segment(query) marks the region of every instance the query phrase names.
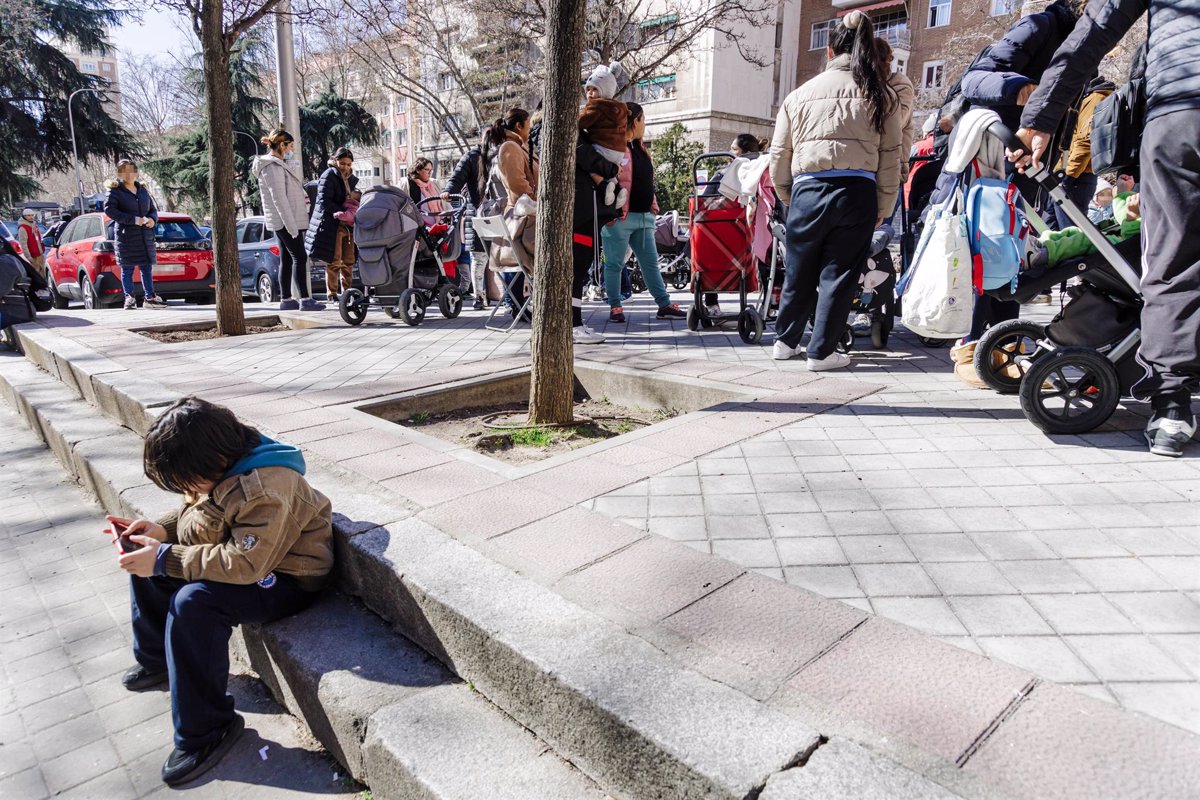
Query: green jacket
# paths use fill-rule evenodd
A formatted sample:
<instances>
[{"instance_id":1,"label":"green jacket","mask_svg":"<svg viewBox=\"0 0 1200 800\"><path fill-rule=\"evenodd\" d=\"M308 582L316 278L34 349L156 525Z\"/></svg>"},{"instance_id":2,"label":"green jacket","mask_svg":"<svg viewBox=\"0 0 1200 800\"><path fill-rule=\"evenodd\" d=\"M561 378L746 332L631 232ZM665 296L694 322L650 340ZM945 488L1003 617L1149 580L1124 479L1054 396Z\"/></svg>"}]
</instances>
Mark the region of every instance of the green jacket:
<instances>
[{"instance_id":1,"label":"green jacket","mask_svg":"<svg viewBox=\"0 0 1200 800\"><path fill-rule=\"evenodd\" d=\"M1065 260L1088 255L1097 251L1095 247L1078 227L1069 227L1059 231L1048 232L1039 237L1041 244L1048 250L1048 261L1050 266L1055 266ZM1141 234L1141 218L1130 219L1128 205L1132 193L1124 193L1113 199L1114 219L1119 225L1119 231L1106 236L1114 245Z\"/></svg>"}]
</instances>

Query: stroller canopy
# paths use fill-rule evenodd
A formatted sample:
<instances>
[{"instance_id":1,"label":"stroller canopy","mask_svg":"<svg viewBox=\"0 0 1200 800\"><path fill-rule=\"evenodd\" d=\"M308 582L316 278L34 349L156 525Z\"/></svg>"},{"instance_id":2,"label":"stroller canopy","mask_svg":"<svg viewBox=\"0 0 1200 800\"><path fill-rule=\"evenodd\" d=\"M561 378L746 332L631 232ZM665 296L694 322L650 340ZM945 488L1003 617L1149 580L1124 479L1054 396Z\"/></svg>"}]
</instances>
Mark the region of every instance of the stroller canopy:
<instances>
[{"instance_id":1,"label":"stroller canopy","mask_svg":"<svg viewBox=\"0 0 1200 800\"><path fill-rule=\"evenodd\" d=\"M422 223L417 209L406 191L390 184L366 189L355 219L355 242L357 246L360 276L365 286L374 287L408 283L409 273L414 260L416 239Z\"/></svg>"}]
</instances>

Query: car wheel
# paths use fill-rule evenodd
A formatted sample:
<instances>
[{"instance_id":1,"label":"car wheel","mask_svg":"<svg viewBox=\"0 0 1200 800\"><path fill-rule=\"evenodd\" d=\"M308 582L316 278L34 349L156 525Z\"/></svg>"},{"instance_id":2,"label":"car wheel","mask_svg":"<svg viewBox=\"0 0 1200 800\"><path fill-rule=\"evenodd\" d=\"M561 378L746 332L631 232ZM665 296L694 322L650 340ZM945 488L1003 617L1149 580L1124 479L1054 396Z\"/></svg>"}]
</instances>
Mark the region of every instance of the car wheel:
<instances>
[{"instance_id":1,"label":"car wheel","mask_svg":"<svg viewBox=\"0 0 1200 800\"><path fill-rule=\"evenodd\" d=\"M93 310L102 307L94 285L85 273L81 273L79 278L83 301L83 305L86 310Z\"/></svg>"},{"instance_id":2,"label":"car wheel","mask_svg":"<svg viewBox=\"0 0 1200 800\"><path fill-rule=\"evenodd\" d=\"M69 299L61 295L58 291L52 275L48 272L47 277L49 290L53 308L61 310L69 308Z\"/></svg>"},{"instance_id":3,"label":"car wheel","mask_svg":"<svg viewBox=\"0 0 1200 800\"><path fill-rule=\"evenodd\" d=\"M256 284L256 294L260 302L267 304L276 302L278 298L274 287L274 283L269 274L263 273L258 278Z\"/></svg>"}]
</instances>

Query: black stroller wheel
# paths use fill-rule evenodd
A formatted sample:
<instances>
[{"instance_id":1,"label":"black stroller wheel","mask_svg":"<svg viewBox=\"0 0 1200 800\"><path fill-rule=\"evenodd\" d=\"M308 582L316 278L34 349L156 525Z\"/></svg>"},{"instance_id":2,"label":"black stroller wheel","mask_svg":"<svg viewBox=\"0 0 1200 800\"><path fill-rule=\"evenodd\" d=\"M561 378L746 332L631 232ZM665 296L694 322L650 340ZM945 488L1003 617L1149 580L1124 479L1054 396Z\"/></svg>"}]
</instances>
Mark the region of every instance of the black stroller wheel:
<instances>
[{"instance_id":1,"label":"black stroller wheel","mask_svg":"<svg viewBox=\"0 0 1200 800\"><path fill-rule=\"evenodd\" d=\"M460 315L462 308L462 295L457 286L449 285L445 285L439 290L438 297L438 303L439 309L443 317L447 319L454 319Z\"/></svg>"},{"instance_id":2,"label":"black stroller wheel","mask_svg":"<svg viewBox=\"0 0 1200 800\"><path fill-rule=\"evenodd\" d=\"M920 343L929 348L934 349L945 348L957 340L921 336L917 336Z\"/></svg>"},{"instance_id":3,"label":"black stroller wheel","mask_svg":"<svg viewBox=\"0 0 1200 800\"><path fill-rule=\"evenodd\" d=\"M738 332L743 342L750 345L761 344L765 326L764 321L755 308L747 307L740 312L737 323Z\"/></svg>"},{"instance_id":4,"label":"black stroller wheel","mask_svg":"<svg viewBox=\"0 0 1200 800\"><path fill-rule=\"evenodd\" d=\"M1107 421L1115 410L1120 398L1120 381L1115 364L1092 349L1080 347L1065 347L1043 354L1031 365L1020 385L1021 407L1027 418L1040 429L1049 434L1078 434L1090 431Z\"/></svg>"},{"instance_id":5,"label":"black stroller wheel","mask_svg":"<svg viewBox=\"0 0 1200 800\"><path fill-rule=\"evenodd\" d=\"M425 299L420 290L410 288L404 290L401 294L399 302L399 312L403 321L410 326L419 326L425 317Z\"/></svg>"},{"instance_id":6,"label":"black stroller wheel","mask_svg":"<svg viewBox=\"0 0 1200 800\"><path fill-rule=\"evenodd\" d=\"M1020 389L1023 375L1032 359L1038 357L1038 340L1045 338L1045 331L1042 325L1026 320L1017 319L1002 322L989 328L978 341L974 355L974 367L981 380L991 388L1002 394L1016 394Z\"/></svg>"},{"instance_id":7,"label":"black stroller wheel","mask_svg":"<svg viewBox=\"0 0 1200 800\"><path fill-rule=\"evenodd\" d=\"M701 322L700 312L697 305L693 304L688 310L686 320L688 329L693 332L699 331Z\"/></svg>"},{"instance_id":8,"label":"black stroller wheel","mask_svg":"<svg viewBox=\"0 0 1200 800\"><path fill-rule=\"evenodd\" d=\"M339 301L339 313L342 319L348 324L354 326L360 325L365 320L368 309L368 300L359 289L349 289L343 293Z\"/></svg>"}]
</instances>

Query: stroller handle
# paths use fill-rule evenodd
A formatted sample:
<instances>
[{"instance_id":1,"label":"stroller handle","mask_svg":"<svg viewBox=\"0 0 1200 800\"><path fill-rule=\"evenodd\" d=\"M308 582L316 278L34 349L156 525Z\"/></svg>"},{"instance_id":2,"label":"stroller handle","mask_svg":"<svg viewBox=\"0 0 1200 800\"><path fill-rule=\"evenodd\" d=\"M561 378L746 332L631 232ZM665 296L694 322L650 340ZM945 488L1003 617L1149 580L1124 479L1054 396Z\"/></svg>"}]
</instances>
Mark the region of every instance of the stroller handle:
<instances>
[{"instance_id":1,"label":"stroller handle","mask_svg":"<svg viewBox=\"0 0 1200 800\"><path fill-rule=\"evenodd\" d=\"M1028 152L1029 147L1018 138L1015 133L1000 121L995 121L987 129L990 135L1001 142L1007 149L1013 152L1020 151ZM1031 164L1024 174L1036 182L1047 191L1051 191L1059 185L1059 181L1046 164L1041 164L1035 170Z\"/></svg>"},{"instance_id":2,"label":"stroller handle","mask_svg":"<svg viewBox=\"0 0 1200 800\"><path fill-rule=\"evenodd\" d=\"M467 201L465 195L461 194L445 194L424 198L416 203L418 209L431 216L447 216L462 212L465 208ZM450 204L450 209L434 212L425 210L423 207L427 204L434 202L446 202Z\"/></svg>"},{"instance_id":3,"label":"stroller handle","mask_svg":"<svg viewBox=\"0 0 1200 800\"><path fill-rule=\"evenodd\" d=\"M704 181L700 181L699 176L699 166L703 161L710 160L723 160L728 163L732 163L735 158L733 154L727 151L715 152L703 153L695 158L692 165L693 185L697 187L711 185L719 182L710 178Z\"/></svg>"}]
</instances>

